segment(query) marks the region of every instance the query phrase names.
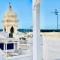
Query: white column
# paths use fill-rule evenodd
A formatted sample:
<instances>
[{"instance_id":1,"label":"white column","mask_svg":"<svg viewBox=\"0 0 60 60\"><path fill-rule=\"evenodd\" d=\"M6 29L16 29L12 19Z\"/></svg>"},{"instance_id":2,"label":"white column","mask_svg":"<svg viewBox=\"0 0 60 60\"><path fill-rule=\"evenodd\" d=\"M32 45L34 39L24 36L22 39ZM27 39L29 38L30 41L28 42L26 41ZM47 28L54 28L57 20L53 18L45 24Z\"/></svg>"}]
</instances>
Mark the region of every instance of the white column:
<instances>
[{"instance_id":1,"label":"white column","mask_svg":"<svg viewBox=\"0 0 60 60\"><path fill-rule=\"evenodd\" d=\"M4 44L4 52L5 50L5 42Z\"/></svg>"},{"instance_id":2,"label":"white column","mask_svg":"<svg viewBox=\"0 0 60 60\"><path fill-rule=\"evenodd\" d=\"M33 17L33 60L42 60L42 56L41 51L42 48L40 46L41 41L40 43L41 39L40 41L40 0L33 0L33 4L32 8L33 10L32 9L33 13L32 11Z\"/></svg>"},{"instance_id":3,"label":"white column","mask_svg":"<svg viewBox=\"0 0 60 60\"><path fill-rule=\"evenodd\" d=\"M7 57L7 42L5 42L5 51Z\"/></svg>"}]
</instances>

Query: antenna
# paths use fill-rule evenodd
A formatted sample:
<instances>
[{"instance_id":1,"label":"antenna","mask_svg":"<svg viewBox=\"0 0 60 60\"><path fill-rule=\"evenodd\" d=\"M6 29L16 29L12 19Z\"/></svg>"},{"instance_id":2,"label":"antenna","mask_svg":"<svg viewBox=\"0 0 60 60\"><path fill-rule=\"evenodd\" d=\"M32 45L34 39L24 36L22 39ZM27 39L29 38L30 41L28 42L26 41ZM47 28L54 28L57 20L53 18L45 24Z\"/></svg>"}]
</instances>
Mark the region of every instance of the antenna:
<instances>
[{"instance_id":1,"label":"antenna","mask_svg":"<svg viewBox=\"0 0 60 60\"><path fill-rule=\"evenodd\" d=\"M53 12L57 17L57 31L58 29L58 13L59 13L57 9L56 8L54 12Z\"/></svg>"}]
</instances>

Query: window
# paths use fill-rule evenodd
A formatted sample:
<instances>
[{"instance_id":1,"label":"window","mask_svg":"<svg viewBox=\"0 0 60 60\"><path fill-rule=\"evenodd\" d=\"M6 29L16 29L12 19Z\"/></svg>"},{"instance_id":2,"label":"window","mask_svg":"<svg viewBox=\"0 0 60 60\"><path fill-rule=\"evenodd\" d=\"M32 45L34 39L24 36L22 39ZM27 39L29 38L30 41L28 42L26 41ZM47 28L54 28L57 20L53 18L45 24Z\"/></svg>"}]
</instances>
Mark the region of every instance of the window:
<instances>
[{"instance_id":1,"label":"window","mask_svg":"<svg viewBox=\"0 0 60 60\"><path fill-rule=\"evenodd\" d=\"M0 43L0 49L4 50L4 43Z\"/></svg>"},{"instance_id":2,"label":"window","mask_svg":"<svg viewBox=\"0 0 60 60\"><path fill-rule=\"evenodd\" d=\"M8 45L7 43L7 50L14 49L14 44L13 43L9 43Z\"/></svg>"}]
</instances>

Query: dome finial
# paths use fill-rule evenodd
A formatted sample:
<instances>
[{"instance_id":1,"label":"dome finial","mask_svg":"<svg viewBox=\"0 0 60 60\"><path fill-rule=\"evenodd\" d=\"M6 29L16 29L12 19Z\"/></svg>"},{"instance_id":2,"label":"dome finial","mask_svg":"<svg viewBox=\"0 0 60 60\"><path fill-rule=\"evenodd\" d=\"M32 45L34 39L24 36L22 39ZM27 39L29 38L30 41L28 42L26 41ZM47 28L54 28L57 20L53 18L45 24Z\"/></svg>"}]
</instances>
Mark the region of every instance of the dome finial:
<instances>
[{"instance_id":1,"label":"dome finial","mask_svg":"<svg viewBox=\"0 0 60 60\"><path fill-rule=\"evenodd\" d=\"M12 9L11 2L9 2L9 10L11 10Z\"/></svg>"}]
</instances>

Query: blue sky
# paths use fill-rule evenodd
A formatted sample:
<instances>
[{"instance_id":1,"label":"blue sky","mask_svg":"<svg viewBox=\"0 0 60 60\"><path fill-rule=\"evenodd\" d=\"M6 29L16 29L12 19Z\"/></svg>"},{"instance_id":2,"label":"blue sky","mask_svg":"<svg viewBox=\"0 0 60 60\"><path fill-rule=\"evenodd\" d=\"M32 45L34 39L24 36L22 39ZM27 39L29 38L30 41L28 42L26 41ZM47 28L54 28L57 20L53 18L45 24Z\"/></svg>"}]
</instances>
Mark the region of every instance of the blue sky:
<instances>
[{"instance_id":1,"label":"blue sky","mask_svg":"<svg viewBox=\"0 0 60 60\"><path fill-rule=\"evenodd\" d=\"M3 24L2 26L3 22L2 23L4 13L8 10L9 2L10 1L11 1L11 5L13 6L13 10L16 12L18 21L19 21L18 24L18 28L28 28L28 29L32 27L32 0L4 0L0 0L0 29L3 28Z\"/></svg>"},{"instance_id":2,"label":"blue sky","mask_svg":"<svg viewBox=\"0 0 60 60\"><path fill-rule=\"evenodd\" d=\"M16 12L18 20L19 20L18 25L19 25L18 28L27 28L25 29L29 28L27 29L32 28L32 0L4 0L0 0L0 29L3 28L3 24L2 26L3 23L2 22L4 13L7 11L9 3L7 2L11 1L12 7L13 5L13 10ZM56 15L53 13L51 13L55 11L53 10L56 9L59 11L59 19L58 17L59 21L59 29L60 27L60 0L41 0L40 9L40 28L43 29L56 29L57 27L57 22Z\"/></svg>"},{"instance_id":3,"label":"blue sky","mask_svg":"<svg viewBox=\"0 0 60 60\"><path fill-rule=\"evenodd\" d=\"M41 0L40 9L40 15L41 23L40 21L41 24L40 25L42 29L56 29L57 25L57 21L56 16L54 13L51 13L55 11L53 10L56 9L59 11L59 19L58 17L59 21L59 29L60 27L60 0Z\"/></svg>"}]
</instances>

